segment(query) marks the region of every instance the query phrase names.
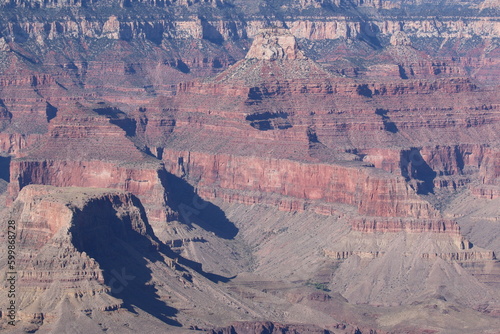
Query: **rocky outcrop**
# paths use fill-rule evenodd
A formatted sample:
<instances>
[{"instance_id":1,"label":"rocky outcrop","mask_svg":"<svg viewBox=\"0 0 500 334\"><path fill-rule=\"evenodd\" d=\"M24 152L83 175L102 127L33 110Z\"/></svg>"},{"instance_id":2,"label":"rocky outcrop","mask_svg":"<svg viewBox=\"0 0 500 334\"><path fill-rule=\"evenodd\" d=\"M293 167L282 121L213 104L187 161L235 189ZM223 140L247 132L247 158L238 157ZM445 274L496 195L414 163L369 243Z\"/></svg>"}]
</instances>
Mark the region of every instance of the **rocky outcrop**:
<instances>
[{"instance_id":1,"label":"rocky outcrop","mask_svg":"<svg viewBox=\"0 0 500 334\"><path fill-rule=\"evenodd\" d=\"M21 150L22 150L33 145L41 139L42 135L36 135L26 136L22 134L18 133L10 133L2 132L0 135L0 151L3 153L10 154L15 156L19 154Z\"/></svg>"},{"instance_id":2,"label":"rocky outcrop","mask_svg":"<svg viewBox=\"0 0 500 334\"><path fill-rule=\"evenodd\" d=\"M443 259L447 261L457 261L461 262L472 261L479 261L479 262L491 260L496 260L496 256L494 252L490 251L486 251L482 252L466 252L444 253L439 253L429 254L425 253L421 256L426 259L432 259L438 257Z\"/></svg>"},{"instance_id":3,"label":"rocky outcrop","mask_svg":"<svg viewBox=\"0 0 500 334\"><path fill-rule=\"evenodd\" d=\"M484 0L480 7L481 9L494 8L500 8L499 4L496 1L492 0Z\"/></svg>"},{"instance_id":4,"label":"rocky outcrop","mask_svg":"<svg viewBox=\"0 0 500 334\"><path fill-rule=\"evenodd\" d=\"M483 162L480 169L481 180L483 184L500 185L499 180L500 182L500 151L494 147L490 149L486 150Z\"/></svg>"},{"instance_id":5,"label":"rocky outcrop","mask_svg":"<svg viewBox=\"0 0 500 334\"><path fill-rule=\"evenodd\" d=\"M287 30L282 28L277 28L267 31L263 31L254 37L254 41L245 58L250 59L268 60L283 59L288 59L292 60L297 59L306 59L305 55L298 48L298 46L294 36Z\"/></svg>"},{"instance_id":6,"label":"rocky outcrop","mask_svg":"<svg viewBox=\"0 0 500 334\"><path fill-rule=\"evenodd\" d=\"M449 262L475 262L482 263L496 260L496 256L494 252L490 251L460 251L462 252L444 253L422 253L421 255L422 259L433 260L440 258ZM325 256L335 260L346 260L350 257L356 256L362 259L374 259L379 258L385 255L385 253L376 251L372 252L364 251L332 251L325 249L324 252ZM477 274L480 275L484 275L484 271Z\"/></svg>"},{"instance_id":7,"label":"rocky outcrop","mask_svg":"<svg viewBox=\"0 0 500 334\"><path fill-rule=\"evenodd\" d=\"M484 147L483 153L478 173L479 177L478 182L470 185L473 194L479 198L494 199L500 197L500 173L499 164L500 154L497 148Z\"/></svg>"},{"instance_id":8,"label":"rocky outcrop","mask_svg":"<svg viewBox=\"0 0 500 334\"><path fill-rule=\"evenodd\" d=\"M480 198L491 199L499 198L500 196L500 191L498 187L498 186L481 185L477 185L472 187L472 193L476 196Z\"/></svg>"},{"instance_id":9,"label":"rocky outcrop","mask_svg":"<svg viewBox=\"0 0 500 334\"><path fill-rule=\"evenodd\" d=\"M494 198L495 187L494 183L495 178L494 174L494 167L491 163L492 151L486 144L459 144L450 146L446 145L415 147L408 150L390 149L371 149L360 151L364 156L363 160L373 163L375 167L383 169L392 173L400 174L420 184L416 188L424 186L426 181L430 187L437 189L461 189L468 187L479 196ZM427 181L421 179L422 175L435 175ZM484 179L479 175L490 175ZM489 172L485 173L489 168L493 169Z\"/></svg>"},{"instance_id":10,"label":"rocky outcrop","mask_svg":"<svg viewBox=\"0 0 500 334\"><path fill-rule=\"evenodd\" d=\"M20 236L19 245L25 252L26 259L19 259L22 266L21 278L24 284L35 283L48 285L57 280L69 282L76 282L80 280L94 280L100 283L104 283L102 271L94 260L82 254L79 254L72 244L70 231L73 227L70 222L74 219L75 209L93 201L109 201L126 205L133 205L130 196L123 193L114 194L110 190L96 189L58 188L47 186L36 186L32 185L25 188L20 194L14 204L12 216L17 222ZM42 248L51 248L50 245L54 246L58 243L64 243L67 248L59 251L63 261L55 263L48 258L46 259L28 260L33 257L37 257ZM80 201L80 203L70 203L77 208L70 207L67 202L73 200ZM145 230L144 226L137 226L138 232ZM55 275L66 273L66 277L59 278ZM140 217L138 212L136 219ZM86 196L82 193L86 191Z\"/></svg>"},{"instance_id":11,"label":"rocky outcrop","mask_svg":"<svg viewBox=\"0 0 500 334\"><path fill-rule=\"evenodd\" d=\"M249 334L253 333L257 334L272 333L302 333L309 334L318 333L327 334L331 333L330 331L319 327L314 325L301 324L293 325L281 324L269 322L238 322L229 326L210 330L210 334L227 334L231 333L242 334Z\"/></svg>"},{"instance_id":12,"label":"rocky outcrop","mask_svg":"<svg viewBox=\"0 0 500 334\"><path fill-rule=\"evenodd\" d=\"M455 221L437 220L394 220L368 219L367 218L354 220L351 224L353 230L368 233L387 233L385 232L395 233L404 231L408 233L423 233L427 232L438 233L445 233L457 237L461 237L459 225ZM467 242L461 245L462 249L468 249L469 247Z\"/></svg>"},{"instance_id":13,"label":"rocky outcrop","mask_svg":"<svg viewBox=\"0 0 500 334\"><path fill-rule=\"evenodd\" d=\"M378 258L384 255L384 252L380 252L376 251L375 252L365 251L333 251L326 249L323 250L325 256L335 260L345 260L349 258L349 257L356 256L363 259L373 259Z\"/></svg>"}]
</instances>

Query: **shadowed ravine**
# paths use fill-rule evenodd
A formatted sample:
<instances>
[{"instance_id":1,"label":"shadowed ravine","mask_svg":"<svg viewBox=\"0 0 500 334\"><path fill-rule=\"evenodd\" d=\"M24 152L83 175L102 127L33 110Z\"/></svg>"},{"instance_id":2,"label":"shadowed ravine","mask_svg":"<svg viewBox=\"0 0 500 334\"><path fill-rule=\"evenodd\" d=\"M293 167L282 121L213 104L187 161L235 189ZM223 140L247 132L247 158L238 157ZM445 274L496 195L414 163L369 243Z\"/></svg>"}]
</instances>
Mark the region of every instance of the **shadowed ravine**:
<instances>
[{"instance_id":1,"label":"shadowed ravine","mask_svg":"<svg viewBox=\"0 0 500 334\"><path fill-rule=\"evenodd\" d=\"M132 312L137 307L159 319L169 325L180 326L178 322L170 318L176 315L178 311L159 299L156 289L153 285L148 284L152 277L152 272L147 266L147 260L154 262L164 262L150 236L151 229L148 223L144 221L146 229L142 234L137 231L137 221L133 222L131 216L127 214L119 218L111 202L92 201L82 210L76 210L70 231L73 237L73 243L79 252L85 252L98 262L103 272L105 282L111 289L112 295L123 300L125 308ZM144 211L141 204L141 217L145 218ZM135 205L140 204L137 198L134 198Z\"/></svg>"},{"instance_id":2,"label":"shadowed ravine","mask_svg":"<svg viewBox=\"0 0 500 334\"><path fill-rule=\"evenodd\" d=\"M208 231L215 233L218 237L226 239L233 239L238 233L238 229L232 222L228 220L224 212L219 207L208 201L201 199L196 192L194 187L183 179L167 172L161 172L160 178L166 190L168 188L168 205L177 212L179 213L179 220L183 223L188 225L195 224Z\"/></svg>"}]
</instances>

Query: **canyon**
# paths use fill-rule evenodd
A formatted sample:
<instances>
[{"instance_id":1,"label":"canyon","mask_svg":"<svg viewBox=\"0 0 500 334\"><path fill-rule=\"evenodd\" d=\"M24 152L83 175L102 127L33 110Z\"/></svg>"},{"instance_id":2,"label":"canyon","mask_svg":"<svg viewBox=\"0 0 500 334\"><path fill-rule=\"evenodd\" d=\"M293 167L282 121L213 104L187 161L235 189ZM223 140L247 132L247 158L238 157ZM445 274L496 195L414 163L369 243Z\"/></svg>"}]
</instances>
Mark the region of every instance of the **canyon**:
<instances>
[{"instance_id":1,"label":"canyon","mask_svg":"<svg viewBox=\"0 0 500 334\"><path fill-rule=\"evenodd\" d=\"M0 2L0 241L0 276L8 275L8 224L16 222L16 325L10 325L6 302L0 305L0 332L21 333L116 332L313 333L497 333L500 326L500 234L499 225L500 177L500 80L500 9L495 1L443 1L440 7L431 1L347 0L242 1L238 0L140 0L52 1L17 0ZM9 290L1 284L2 301Z\"/></svg>"}]
</instances>

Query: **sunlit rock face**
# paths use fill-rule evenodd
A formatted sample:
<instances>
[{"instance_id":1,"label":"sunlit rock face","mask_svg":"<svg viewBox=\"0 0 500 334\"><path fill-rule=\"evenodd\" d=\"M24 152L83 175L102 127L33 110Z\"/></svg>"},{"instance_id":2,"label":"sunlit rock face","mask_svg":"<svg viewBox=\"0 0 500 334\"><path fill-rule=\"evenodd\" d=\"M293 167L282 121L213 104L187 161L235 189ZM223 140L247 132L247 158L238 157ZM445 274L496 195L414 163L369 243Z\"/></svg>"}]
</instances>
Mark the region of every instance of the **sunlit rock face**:
<instances>
[{"instance_id":1,"label":"sunlit rock face","mask_svg":"<svg viewBox=\"0 0 500 334\"><path fill-rule=\"evenodd\" d=\"M263 60L286 59L305 59L304 54L299 49L295 37L286 29L275 28L275 29L264 30L255 37L252 45L245 58L249 59L254 58Z\"/></svg>"}]
</instances>

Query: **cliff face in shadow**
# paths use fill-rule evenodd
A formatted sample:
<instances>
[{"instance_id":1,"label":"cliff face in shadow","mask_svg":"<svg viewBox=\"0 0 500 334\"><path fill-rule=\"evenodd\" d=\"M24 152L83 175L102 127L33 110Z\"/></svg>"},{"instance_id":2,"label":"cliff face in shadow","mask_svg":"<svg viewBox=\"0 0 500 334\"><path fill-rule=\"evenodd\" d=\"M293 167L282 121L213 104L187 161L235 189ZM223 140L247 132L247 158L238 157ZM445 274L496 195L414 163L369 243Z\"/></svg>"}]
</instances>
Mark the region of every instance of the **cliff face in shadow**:
<instances>
[{"instance_id":1,"label":"cliff face in shadow","mask_svg":"<svg viewBox=\"0 0 500 334\"><path fill-rule=\"evenodd\" d=\"M152 278L152 270L148 267L148 263L158 263L166 267L172 263L173 259L167 258L170 263L165 262L166 255L159 253L160 245L152 239L152 230L148 223L144 209L136 197L123 198L113 197L106 201L97 199L88 201L84 207L75 209L69 232L76 250L86 254L97 262L102 271L102 276L105 284L111 288L110 292L113 297L123 299L123 306L134 313L134 308L139 308L169 325L181 325L171 318L176 315L177 310L169 306L161 300L155 287L151 282ZM123 202L133 207L124 209Z\"/></svg>"},{"instance_id":2,"label":"cliff face in shadow","mask_svg":"<svg viewBox=\"0 0 500 334\"><path fill-rule=\"evenodd\" d=\"M178 326L180 324L174 320L177 310L160 299L152 282L152 265L175 269L174 259L162 253L146 217L144 209L137 198L128 193L103 189L79 188L60 188L38 185L24 187L14 204L10 216L16 223L18 234L18 248L23 250L18 256L18 283L21 290L31 291L31 297L22 297L17 301L22 308L21 314L29 317L30 312L49 290L58 296L46 301L45 306L37 311L45 318L58 317L57 301L77 287L77 292L73 301L90 312L110 311L124 308L134 313L139 309L170 325ZM54 263L54 257L61 260Z\"/></svg>"}]
</instances>

